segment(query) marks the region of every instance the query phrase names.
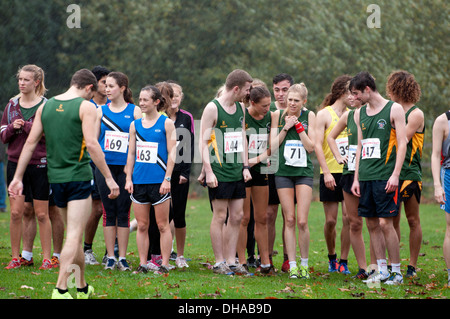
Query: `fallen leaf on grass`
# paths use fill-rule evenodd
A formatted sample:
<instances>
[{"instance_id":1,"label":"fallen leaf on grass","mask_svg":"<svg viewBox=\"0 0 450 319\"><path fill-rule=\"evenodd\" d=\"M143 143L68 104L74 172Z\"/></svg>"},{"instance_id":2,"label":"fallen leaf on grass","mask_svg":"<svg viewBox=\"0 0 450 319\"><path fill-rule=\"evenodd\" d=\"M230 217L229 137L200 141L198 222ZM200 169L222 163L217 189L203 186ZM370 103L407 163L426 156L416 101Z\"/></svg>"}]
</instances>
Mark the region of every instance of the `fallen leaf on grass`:
<instances>
[{"instance_id":1,"label":"fallen leaf on grass","mask_svg":"<svg viewBox=\"0 0 450 319\"><path fill-rule=\"evenodd\" d=\"M27 289L34 290L34 288L29 286L23 285L22 284L21 289Z\"/></svg>"}]
</instances>

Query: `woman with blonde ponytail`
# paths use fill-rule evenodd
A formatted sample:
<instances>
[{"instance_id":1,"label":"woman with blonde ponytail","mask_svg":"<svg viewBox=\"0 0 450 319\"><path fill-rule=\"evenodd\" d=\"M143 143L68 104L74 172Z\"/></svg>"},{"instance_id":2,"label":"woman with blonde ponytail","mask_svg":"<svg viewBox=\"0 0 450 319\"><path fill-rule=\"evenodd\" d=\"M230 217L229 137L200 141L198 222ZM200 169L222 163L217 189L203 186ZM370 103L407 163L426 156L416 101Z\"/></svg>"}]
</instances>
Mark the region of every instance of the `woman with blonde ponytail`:
<instances>
[{"instance_id":1,"label":"woman with blonde ponytail","mask_svg":"<svg viewBox=\"0 0 450 319\"><path fill-rule=\"evenodd\" d=\"M51 263L51 226L49 216L48 204L50 189L47 174L47 162L44 136L37 145L24 176L24 193L20 196L10 197L10 206L11 214L10 231L12 258L6 269L11 269L33 264L32 253L32 241L31 237L26 240L25 236L34 236L34 232L30 230L27 226L31 227L34 222L33 209L38 221L41 242L43 253L43 260L41 269L49 269L53 267ZM8 144L7 182L8 186L14 175L20 155L31 129L36 111L47 99L43 96L46 92L44 81L44 71L36 65L25 65L19 69L16 76L18 81L19 94L12 98L5 108L1 122L1 138L3 143ZM22 219L25 226L23 251L20 256L20 243L22 235Z\"/></svg>"}]
</instances>

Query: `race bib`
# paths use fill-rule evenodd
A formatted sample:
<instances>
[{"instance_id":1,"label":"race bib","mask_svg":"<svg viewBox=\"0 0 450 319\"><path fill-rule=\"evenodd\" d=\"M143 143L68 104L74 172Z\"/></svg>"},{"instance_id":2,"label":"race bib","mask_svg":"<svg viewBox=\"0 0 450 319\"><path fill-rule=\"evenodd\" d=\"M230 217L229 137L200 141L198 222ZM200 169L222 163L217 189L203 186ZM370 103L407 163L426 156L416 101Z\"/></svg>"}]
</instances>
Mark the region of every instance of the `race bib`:
<instances>
[{"instance_id":1,"label":"race bib","mask_svg":"<svg viewBox=\"0 0 450 319\"><path fill-rule=\"evenodd\" d=\"M336 143L338 147L339 152L342 157L344 157L347 155L348 155L349 146L348 145L348 138L346 137L344 138L342 138L336 139Z\"/></svg>"},{"instance_id":2,"label":"race bib","mask_svg":"<svg viewBox=\"0 0 450 319\"><path fill-rule=\"evenodd\" d=\"M285 144L284 151L285 165L289 166L298 167L307 167L307 157L305 148L303 146L302 142L298 140L287 140Z\"/></svg>"},{"instance_id":3,"label":"race bib","mask_svg":"<svg viewBox=\"0 0 450 319\"><path fill-rule=\"evenodd\" d=\"M348 156L347 165L348 171L355 171L356 167L356 155L357 145L350 145L348 151Z\"/></svg>"},{"instance_id":4,"label":"race bib","mask_svg":"<svg viewBox=\"0 0 450 319\"><path fill-rule=\"evenodd\" d=\"M146 163L156 163L157 159L158 151L158 143L153 142L149 142L137 141L136 144L136 160L137 162Z\"/></svg>"},{"instance_id":5,"label":"race bib","mask_svg":"<svg viewBox=\"0 0 450 319\"><path fill-rule=\"evenodd\" d=\"M264 152L267 148L268 144L268 134L251 134L249 137L249 141L248 150L249 154L260 154Z\"/></svg>"},{"instance_id":6,"label":"race bib","mask_svg":"<svg viewBox=\"0 0 450 319\"><path fill-rule=\"evenodd\" d=\"M104 150L113 152L126 153L127 151L129 134L124 132L111 131L107 130L106 132L105 130Z\"/></svg>"},{"instance_id":7,"label":"race bib","mask_svg":"<svg viewBox=\"0 0 450 319\"><path fill-rule=\"evenodd\" d=\"M380 145L380 140L377 138L368 138L362 140L362 155L361 153L362 159L379 159L381 158Z\"/></svg>"},{"instance_id":8,"label":"race bib","mask_svg":"<svg viewBox=\"0 0 450 319\"><path fill-rule=\"evenodd\" d=\"M242 136L242 132L228 132L224 133L224 152L227 153L238 153L243 151Z\"/></svg>"}]
</instances>

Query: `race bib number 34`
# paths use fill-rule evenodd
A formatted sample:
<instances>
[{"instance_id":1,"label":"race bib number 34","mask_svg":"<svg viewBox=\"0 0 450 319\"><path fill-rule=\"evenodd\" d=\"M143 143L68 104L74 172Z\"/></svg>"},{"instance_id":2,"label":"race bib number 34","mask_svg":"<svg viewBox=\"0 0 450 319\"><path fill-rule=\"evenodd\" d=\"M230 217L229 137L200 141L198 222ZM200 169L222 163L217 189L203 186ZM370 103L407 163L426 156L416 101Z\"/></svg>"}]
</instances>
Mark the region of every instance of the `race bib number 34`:
<instances>
[{"instance_id":1,"label":"race bib number 34","mask_svg":"<svg viewBox=\"0 0 450 319\"><path fill-rule=\"evenodd\" d=\"M361 141L362 145L362 159L379 159L381 158L380 145L380 140L377 138L366 138L368 139L364 139Z\"/></svg>"},{"instance_id":2,"label":"race bib number 34","mask_svg":"<svg viewBox=\"0 0 450 319\"><path fill-rule=\"evenodd\" d=\"M158 149L158 143L150 142L137 141L136 144L136 160L137 162L146 163L156 163L157 159Z\"/></svg>"},{"instance_id":3,"label":"race bib number 34","mask_svg":"<svg viewBox=\"0 0 450 319\"><path fill-rule=\"evenodd\" d=\"M242 134L242 132L228 132L224 133L224 152L227 153L238 153L243 151Z\"/></svg>"},{"instance_id":4,"label":"race bib number 34","mask_svg":"<svg viewBox=\"0 0 450 319\"><path fill-rule=\"evenodd\" d=\"M105 134L104 147L105 151L117 152L122 153L126 153L127 151L129 134L124 132L108 131L106 131Z\"/></svg>"}]
</instances>

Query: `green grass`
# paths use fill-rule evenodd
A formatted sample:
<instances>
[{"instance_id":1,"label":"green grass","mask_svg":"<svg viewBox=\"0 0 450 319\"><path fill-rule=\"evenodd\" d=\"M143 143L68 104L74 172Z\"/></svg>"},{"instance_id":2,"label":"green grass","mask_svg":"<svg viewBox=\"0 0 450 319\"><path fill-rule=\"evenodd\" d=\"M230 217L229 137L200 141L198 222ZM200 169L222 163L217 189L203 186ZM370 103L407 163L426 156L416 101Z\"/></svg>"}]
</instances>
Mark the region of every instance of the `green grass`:
<instances>
[{"instance_id":1,"label":"green grass","mask_svg":"<svg viewBox=\"0 0 450 319\"><path fill-rule=\"evenodd\" d=\"M418 279L406 280L403 285L391 287L383 285L377 288L370 288L362 282L340 274L328 274L327 252L323 232L324 215L321 203L313 202L310 210L309 221L311 240L309 262L311 273L311 280L299 280L289 279L287 274L280 274L274 277L247 277L215 275L203 265L214 260L209 235L209 225L211 218L209 202L204 199L192 199L187 204L187 236L185 256L191 259L189 268L184 271L173 270L167 276L103 270L102 266L87 266L86 276L88 283L95 287L95 298L100 299L217 299L221 300L238 299L344 299L447 299L450 295L450 290L447 286L447 274L442 251L442 246L445 230L445 214L434 204L421 204L421 219L423 230L423 242L418 263ZM38 269L42 260L39 237L34 242L34 266L13 270L3 269L10 260L9 223L9 213L0 213L0 299L49 299L57 279L57 270L43 271ZM401 248L402 270L405 274L409 252L407 240L409 233L406 221L403 215L401 226L402 231ZM277 221L277 237L275 248L280 253L274 257L274 263L277 268L281 268L282 260L281 226L283 218L279 215ZM138 264L138 255L136 245L135 233L131 233L127 259L135 269ZM94 243L94 250L100 260L105 251L101 222ZM353 275L357 272L357 265L352 250L349 257L349 268ZM364 237L368 248L368 234L364 227ZM75 292L72 288L71 292L75 298ZM337 239L338 251L340 243Z\"/></svg>"}]
</instances>

